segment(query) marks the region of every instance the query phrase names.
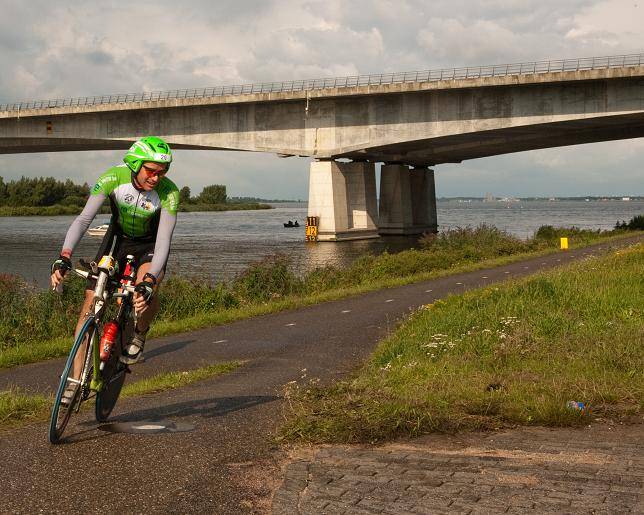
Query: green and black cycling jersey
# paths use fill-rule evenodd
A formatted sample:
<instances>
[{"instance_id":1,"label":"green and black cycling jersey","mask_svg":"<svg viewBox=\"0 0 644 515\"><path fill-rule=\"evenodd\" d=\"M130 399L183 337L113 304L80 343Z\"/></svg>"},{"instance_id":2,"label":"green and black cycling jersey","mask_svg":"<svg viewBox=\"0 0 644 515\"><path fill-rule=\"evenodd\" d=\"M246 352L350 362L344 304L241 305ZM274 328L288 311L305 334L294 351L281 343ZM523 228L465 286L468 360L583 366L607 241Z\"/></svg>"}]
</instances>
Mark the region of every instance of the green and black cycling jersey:
<instances>
[{"instance_id":1,"label":"green and black cycling jersey","mask_svg":"<svg viewBox=\"0 0 644 515\"><path fill-rule=\"evenodd\" d=\"M179 192L175 184L165 176L161 178L154 190L146 191L137 187L134 181L133 174L127 166L121 165L109 169L101 175L92 190L83 212L75 219L67 233L62 251L70 255L100 209L105 199L109 199L112 213L111 223L116 227L118 232L130 240L144 242L155 242L150 273L157 276L164 267L169 253L170 243L175 224L179 201Z\"/></svg>"},{"instance_id":2,"label":"green and black cycling jersey","mask_svg":"<svg viewBox=\"0 0 644 515\"><path fill-rule=\"evenodd\" d=\"M140 190L134 184L131 171L127 166L122 165L111 168L101 175L91 191L91 196L98 196L103 195L109 199L112 211L112 223L116 223L123 234L130 238L155 238L162 209L175 216L178 208L179 198L179 191L173 182L165 176L161 178L155 189L151 191Z\"/></svg>"}]
</instances>

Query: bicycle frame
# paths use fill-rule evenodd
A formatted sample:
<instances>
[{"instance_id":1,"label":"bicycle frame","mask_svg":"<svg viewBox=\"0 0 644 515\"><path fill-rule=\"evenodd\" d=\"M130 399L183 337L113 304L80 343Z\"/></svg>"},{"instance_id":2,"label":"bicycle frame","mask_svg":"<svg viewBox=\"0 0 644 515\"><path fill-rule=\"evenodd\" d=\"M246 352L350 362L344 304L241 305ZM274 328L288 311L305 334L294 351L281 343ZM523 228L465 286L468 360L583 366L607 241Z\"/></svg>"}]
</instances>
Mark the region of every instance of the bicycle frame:
<instances>
[{"instance_id":1,"label":"bicycle frame","mask_svg":"<svg viewBox=\"0 0 644 515\"><path fill-rule=\"evenodd\" d=\"M87 315L88 319L93 318L97 324L101 323L104 310L109 298L126 298L134 293L134 286L122 284L112 279L116 274L117 269L113 254L116 242L114 242L109 252L100 259L98 264L91 263L92 272L76 269L71 270L83 278L96 280L92 305ZM90 358L93 363L90 390L96 392L100 392L104 385L101 375L101 365L99 343L98 338L94 338L92 342L92 348L83 367L82 375L80 379L81 385L86 384ZM118 325L122 326L123 319L128 313L131 308L130 304L121 302L117 315ZM121 292L115 291L111 295L109 286L121 289Z\"/></svg>"}]
</instances>

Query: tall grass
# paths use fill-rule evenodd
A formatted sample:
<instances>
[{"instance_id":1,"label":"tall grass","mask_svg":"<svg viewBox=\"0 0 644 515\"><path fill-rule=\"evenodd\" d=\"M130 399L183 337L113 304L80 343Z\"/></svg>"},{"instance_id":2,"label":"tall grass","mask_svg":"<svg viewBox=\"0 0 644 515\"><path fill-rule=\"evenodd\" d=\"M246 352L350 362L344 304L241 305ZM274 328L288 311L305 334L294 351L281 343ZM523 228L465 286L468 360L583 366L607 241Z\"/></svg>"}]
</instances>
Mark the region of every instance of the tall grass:
<instances>
[{"instance_id":1,"label":"tall grass","mask_svg":"<svg viewBox=\"0 0 644 515\"><path fill-rule=\"evenodd\" d=\"M420 249L407 250L396 254L364 255L346 267L321 267L303 276L296 273L287 256L281 255L270 257L251 266L230 282L213 284L201 279L170 277L165 281L160 294L161 308L156 321L174 322L197 316L220 313L266 305L285 299L299 299L338 290L376 285L390 279L408 278L495 258L527 253L557 247L559 234L573 235L572 243L589 243L621 232L617 231L605 233L567 229L541 228L531 240L523 241L493 227L481 226L474 228L463 228L421 238ZM72 276L66 281L64 294L60 296L48 291L42 291L14 276L0 274L0 367L61 355L71 342L63 344L61 339L70 338L77 319L80 302L83 297L84 281Z\"/></svg>"},{"instance_id":2,"label":"tall grass","mask_svg":"<svg viewBox=\"0 0 644 515\"><path fill-rule=\"evenodd\" d=\"M323 442L370 442L430 432L496 428L508 424L574 425L583 423L591 416L617 417L640 412L644 401L644 244L633 248L505 285L491 287L438 301L416 312L390 337L381 344L368 364L352 379L327 388L314 387L288 392L291 410L284 433L287 438ZM570 401L582 401L588 408L582 411L570 409L567 405Z\"/></svg>"},{"instance_id":3,"label":"tall grass","mask_svg":"<svg viewBox=\"0 0 644 515\"><path fill-rule=\"evenodd\" d=\"M196 369L160 373L147 378L125 384L120 396L121 399L154 393L183 387L233 371L242 366L242 362L233 361L204 366ZM45 418L50 411L54 396L48 396L41 394L32 394L16 388L0 391L0 428L9 425L14 425L22 421Z\"/></svg>"}]
</instances>

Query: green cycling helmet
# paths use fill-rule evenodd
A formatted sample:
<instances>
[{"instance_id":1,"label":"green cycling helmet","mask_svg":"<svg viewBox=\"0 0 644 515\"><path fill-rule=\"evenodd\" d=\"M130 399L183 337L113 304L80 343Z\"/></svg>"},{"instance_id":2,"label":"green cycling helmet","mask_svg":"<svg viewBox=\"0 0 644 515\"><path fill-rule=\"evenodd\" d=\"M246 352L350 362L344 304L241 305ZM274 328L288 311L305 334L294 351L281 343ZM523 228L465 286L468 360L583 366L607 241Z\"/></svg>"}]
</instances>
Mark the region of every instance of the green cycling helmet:
<instances>
[{"instance_id":1,"label":"green cycling helmet","mask_svg":"<svg viewBox=\"0 0 644 515\"><path fill-rule=\"evenodd\" d=\"M138 173L141 167L144 162L153 162L167 165L168 170L172 161L172 153L168 144L160 138L153 136L148 136L140 139L134 143L124 156L124 162L134 173Z\"/></svg>"}]
</instances>

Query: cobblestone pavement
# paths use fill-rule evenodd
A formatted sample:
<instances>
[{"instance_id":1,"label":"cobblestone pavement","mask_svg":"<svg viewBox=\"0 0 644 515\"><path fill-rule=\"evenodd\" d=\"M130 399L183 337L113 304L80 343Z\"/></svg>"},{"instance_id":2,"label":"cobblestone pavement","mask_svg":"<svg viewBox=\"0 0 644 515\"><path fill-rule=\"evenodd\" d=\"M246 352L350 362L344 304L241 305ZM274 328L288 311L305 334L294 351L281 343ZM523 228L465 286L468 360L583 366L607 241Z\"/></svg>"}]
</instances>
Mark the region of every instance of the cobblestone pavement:
<instances>
[{"instance_id":1,"label":"cobblestone pavement","mask_svg":"<svg viewBox=\"0 0 644 515\"><path fill-rule=\"evenodd\" d=\"M600 423L580 429L528 428L481 434L428 436L405 443L399 443L376 447L364 446L326 446L294 451L294 457L285 468L285 480L273 499L273 514L352 514L385 513L393 514L492 513L644 513L643 494L644 470L644 424L619 425Z\"/></svg>"}]
</instances>

